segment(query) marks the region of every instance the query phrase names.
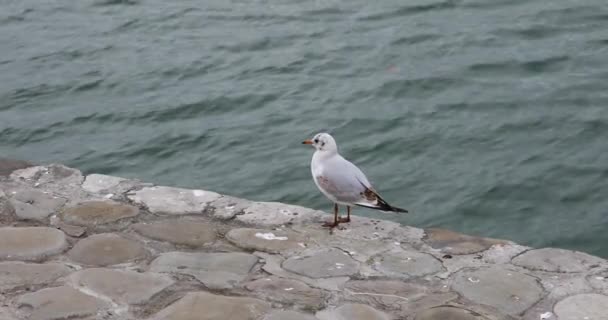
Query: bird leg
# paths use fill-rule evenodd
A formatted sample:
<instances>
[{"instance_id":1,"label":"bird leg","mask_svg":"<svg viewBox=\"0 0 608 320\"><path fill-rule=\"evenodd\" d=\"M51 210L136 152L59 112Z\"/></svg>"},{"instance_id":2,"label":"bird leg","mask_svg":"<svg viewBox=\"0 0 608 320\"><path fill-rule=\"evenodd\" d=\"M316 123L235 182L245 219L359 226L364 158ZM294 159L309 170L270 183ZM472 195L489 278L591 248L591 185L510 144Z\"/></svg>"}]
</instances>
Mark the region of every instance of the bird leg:
<instances>
[{"instance_id":1,"label":"bird leg","mask_svg":"<svg viewBox=\"0 0 608 320\"><path fill-rule=\"evenodd\" d=\"M351 221L350 218L351 211L351 207L349 206L347 206L347 217L345 218L341 217L340 220L341 223L347 223Z\"/></svg>"},{"instance_id":2,"label":"bird leg","mask_svg":"<svg viewBox=\"0 0 608 320\"><path fill-rule=\"evenodd\" d=\"M338 204L334 204L334 221L333 223L329 222L326 222L322 225L331 229L332 229L338 226L340 222L338 218Z\"/></svg>"}]
</instances>

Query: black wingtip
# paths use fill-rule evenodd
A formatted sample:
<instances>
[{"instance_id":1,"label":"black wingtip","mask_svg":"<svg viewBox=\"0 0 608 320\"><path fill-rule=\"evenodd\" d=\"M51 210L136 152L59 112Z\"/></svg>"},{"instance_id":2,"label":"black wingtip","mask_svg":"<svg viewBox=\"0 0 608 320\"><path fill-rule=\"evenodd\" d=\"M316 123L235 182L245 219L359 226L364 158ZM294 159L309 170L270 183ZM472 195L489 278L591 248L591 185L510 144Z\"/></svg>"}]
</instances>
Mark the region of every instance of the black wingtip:
<instances>
[{"instance_id":1,"label":"black wingtip","mask_svg":"<svg viewBox=\"0 0 608 320\"><path fill-rule=\"evenodd\" d=\"M392 207L391 205L391 210L392 212L403 213L409 213L409 211L408 210L396 207Z\"/></svg>"},{"instance_id":2,"label":"black wingtip","mask_svg":"<svg viewBox=\"0 0 608 320\"><path fill-rule=\"evenodd\" d=\"M378 196L378 207L377 209L384 211L400 213L408 213L408 210L392 206L385 201L385 200Z\"/></svg>"}]
</instances>

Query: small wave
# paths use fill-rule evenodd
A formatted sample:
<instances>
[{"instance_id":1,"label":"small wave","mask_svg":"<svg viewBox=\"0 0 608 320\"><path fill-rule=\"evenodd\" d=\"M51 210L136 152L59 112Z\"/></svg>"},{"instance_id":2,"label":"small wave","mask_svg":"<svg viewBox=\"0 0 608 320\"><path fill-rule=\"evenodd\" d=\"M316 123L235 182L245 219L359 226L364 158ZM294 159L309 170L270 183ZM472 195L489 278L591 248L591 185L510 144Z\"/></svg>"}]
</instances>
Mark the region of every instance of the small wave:
<instances>
[{"instance_id":1,"label":"small wave","mask_svg":"<svg viewBox=\"0 0 608 320\"><path fill-rule=\"evenodd\" d=\"M151 111L138 115L133 115L128 118L131 123L143 122L168 122L179 119L191 119L202 115L209 116L216 114L221 114L227 112L236 108L244 110L251 111L260 108L266 104L278 99L280 95L272 94L262 94L256 95L251 94L235 97L226 97L224 96L211 99L207 99L191 103L182 104L178 106L160 110Z\"/></svg>"},{"instance_id":2,"label":"small wave","mask_svg":"<svg viewBox=\"0 0 608 320\"><path fill-rule=\"evenodd\" d=\"M58 61L56 60L72 62L74 59L78 59L84 57L90 57L97 54L101 54L114 48L112 45L106 45L106 46L95 48L80 49L64 50L36 55L28 58L28 60L33 61L40 61L44 62L51 61Z\"/></svg>"},{"instance_id":3,"label":"small wave","mask_svg":"<svg viewBox=\"0 0 608 320\"><path fill-rule=\"evenodd\" d=\"M563 30L559 28L546 25L533 25L535 26L528 27L521 29L508 29L504 28L494 31L493 34L499 37L513 37L521 39L530 40L544 40L548 38L556 36L561 35Z\"/></svg>"},{"instance_id":4,"label":"small wave","mask_svg":"<svg viewBox=\"0 0 608 320\"><path fill-rule=\"evenodd\" d=\"M422 35L417 35L401 37L391 42L391 45L410 45L436 40L441 38L441 36L436 34L420 34Z\"/></svg>"},{"instance_id":5,"label":"small wave","mask_svg":"<svg viewBox=\"0 0 608 320\"><path fill-rule=\"evenodd\" d=\"M89 81L75 85L70 91L74 91L79 92L91 90L98 88L104 81L103 79L98 79L90 81Z\"/></svg>"},{"instance_id":6,"label":"small wave","mask_svg":"<svg viewBox=\"0 0 608 320\"><path fill-rule=\"evenodd\" d=\"M356 19L363 21L372 21L383 20L407 16L433 11L452 9L456 8L459 1L451 0L434 3L415 5L402 7L387 11L360 16Z\"/></svg>"},{"instance_id":7,"label":"small wave","mask_svg":"<svg viewBox=\"0 0 608 320\"><path fill-rule=\"evenodd\" d=\"M565 63L570 61L570 57L564 55L562 56L557 56L536 60L525 61L521 62L517 61L508 61L485 63L480 63L474 64L468 67L469 70L475 73L483 73L494 74L507 72L522 73L539 73L559 71L564 67Z\"/></svg>"},{"instance_id":8,"label":"small wave","mask_svg":"<svg viewBox=\"0 0 608 320\"><path fill-rule=\"evenodd\" d=\"M97 0L94 2L94 6L109 6L126 5L130 6L137 5L141 2L137 0Z\"/></svg>"},{"instance_id":9,"label":"small wave","mask_svg":"<svg viewBox=\"0 0 608 320\"><path fill-rule=\"evenodd\" d=\"M378 97L384 97L389 96L394 98L405 97L410 97L408 98L417 97L422 98L431 96L452 87L463 85L464 81L451 78L435 77L428 77L430 78L392 80L385 82L376 89L374 91L374 95Z\"/></svg>"},{"instance_id":10,"label":"small wave","mask_svg":"<svg viewBox=\"0 0 608 320\"><path fill-rule=\"evenodd\" d=\"M304 15L314 16L316 18L327 16L343 15L347 15L352 14L355 12L351 10L346 10L342 8L334 7L326 7L328 8L323 8L304 11L301 13Z\"/></svg>"},{"instance_id":11,"label":"small wave","mask_svg":"<svg viewBox=\"0 0 608 320\"><path fill-rule=\"evenodd\" d=\"M481 0L474 0L470 1L466 0L460 5L464 8L471 9L498 9L504 7L511 6L515 6L525 4L527 4L531 1L527 0L495 0L491 1Z\"/></svg>"},{"instance_id":12,"label":"small wave","mask_svg":"<svg viewBox=\"0 0 608 320\"><path fill-rule=\"evenodd\" d=\"M296 21L305 22L313 22L318 21L318 18L305 16L301 15L292 15L270 14L241 14L243 15L235 14L222 14L224 15L216 14L207 14L202 17L202 19L221 21L248 22L261 22L284 23L291 23Z\"/></svg>"},{"instance_id":13,"label":"small wave","mask_svg":"<svg viewBox=\"0 0 608 320\"><path fill-rule=\"evenodd\" d=\"M234 53L247 52L252 52L259 51L270 50L282 47L288 46L292 43L287 42L282 39L278 39L274 37L263 37L265 38L258 39L251 41L245 41L234 44L228 45L219 45L214 48L218 50L223 50Z\"/></svg>"}]
</instances>

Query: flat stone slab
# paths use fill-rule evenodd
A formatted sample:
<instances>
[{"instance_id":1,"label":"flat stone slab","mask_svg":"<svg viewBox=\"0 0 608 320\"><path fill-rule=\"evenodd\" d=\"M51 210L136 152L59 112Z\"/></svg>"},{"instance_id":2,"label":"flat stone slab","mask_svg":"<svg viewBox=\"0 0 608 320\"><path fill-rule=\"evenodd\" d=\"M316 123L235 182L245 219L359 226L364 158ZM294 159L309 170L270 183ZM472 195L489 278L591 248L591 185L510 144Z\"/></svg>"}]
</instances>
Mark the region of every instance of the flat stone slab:
<instances>
[{"instance_id":1,"label":"flat stone slab","mask_svg":"<svg viewBox=\"0 0 608 320\"><path fill-rule=\"evenodd\" d=\"M555 305L554 311L560 320L578 319L591 320L601 320L608 319L608 296L597 294L578 294L580 295L571 296L566 298Z\"/></svg>"},{"instance_id":2,"label":"flat stone slab","mask_svg":"<svg viewBox=\"0 0 608 320\"><path fill-rule=\"evenodd\" d=\"M20 190L15 190L10 201L12 205L15 209L15 213L18 218L24 220L43 220L63 206L66 202L65 199L53 196L35 189L24 189Z\"/></svg>"},{"instance_id":3,"label":"flat stone slab","mask_svg":"<svg viewBox=\"0 0 608 320\"><path fill-rule=\"evenodd\" d=\"M244 212L247 207L251 206L252 202L248 200L222 195L221 197L214 201L209 204L210 209L213 213L213 217L220 220L229 220L233 219L236 215Z\"/></svg>"},{"instance_id":4,"label":"flat stone slab","mask_svg":"<svg viewBox=\"0 0 608 320\"><path fill-rule=\"evenodd\" d=\"M538 270L550 272L585 272L589 270L593 267L597 267L605 263L605 260L580 252L554 248L546 248L542 249L531 250L520 255L513 259L513 264L532 270Z\"/></svg>"},{"instance_id":5,"label":"flat stone slab","mask_svg":"<svg viewBox=\"0 0 608 320\"><path fill-rule=\"evenodd\" d=\"M192 275L209 288L216 289L227 289L235 286L246 277L258 260L256 256L249 254L237 252L227 253L197 253L175 252L171 252L162 254L151 263L150 270L154 272L183 274Z\"/></svg>"},{"instance_id":6,"label":"flat stone slab","mask_svg":"<svg viewBox=\"0 0 608 320\"><path fill-rule=\"evenodd\" d=\"M263 297L267 300L289 304L297 304L309 307L310 308L317 309L323 306L326 296L322 290L313 288L302 282L295 280L270 276L271 277L262 278L245 284L245 288L255 293L256 296Z\"/></svg>"},{"instance_id":7,"label":"flat stone slab","mask_svg":"<svg viewBox=\"0 0 608 320\"><path fill-rule=\"evenodd\" d=\"M103 301L67 286L48 288L32 293L25 294L19 298L17 304L21 313L29 320L51 320L68 319L95 315L100 310L107 306Z\"/></svg>"},{"instance_id":8,"label":"flat stone slab","mask_svg":"<svg viewBox=\"0 0 608 320\"><path fill-rule=\"evenodd\" d=\"M344 285L344 299L350 302L369 305L381 310L388 310L400 315L409 316L422 308L426 308L445 304L458 298L458 295L452 292L438 291L431 283L416 281L384 280L375 279L373 280L351 280Z\"/></svg>"},{"instance_id":9,"label":"flat stone slab","mask_svg":"<svg viewBox=\"0 0 608 320\"><path fill-rule=\"evenodd\" d=\"M109 191L111 189L116 187L123 182L128 180L123 178L118 177L99 174L89 174L85 179L82 185L82 188L87 191L93 193L101 193L105 191Z\"/></svg>"},{"instance_id":10,"label":"flat stone slab","mask_svg":"<svg viewBox=\"0 0 608 320\"><path fill-rule=\"evenodd\" d=\"M492 306L503 313L515 316L526 310L539 300L543 296L543 291L536 279L528 275L506 269L500 266L493 266L474 270L468 269L457 272L454 277L452 288L468 299L476 303Z\"/></svg>"},{"instance_id":11,"label":"flat stone slab","mask_svg":"<svg viewBox=\"0 0 608 320\"><path fill-rule=\"evenodd\" d=\"M34 165L26 161L3 158L0 158L0 176L8 176L14 171L19 169L23 169L29 167Z\"/></svg>"},{"instance_id":12,"label":"flat stone slab","mask_svg":"<svg viewBox=\"0 0 608 320\"><path fill-rule=\"evenodd\" d=\"M378 271L392 277L405 278L418 277L439 272L443 270L443 265L439 260L429 254L412 251L407 251L399 250L381 254L373 258L373 268Z\"/></svg>"},{"instance_id":13,"label":"flat stone slab","mask_svg":"<svg viewBox=\"0 0 608 320\"><path fill-rule=\"evenodd\" d=\"M87 201L64 209L61 214L62 220L69 224L92 227L93 226L114 222L126 218L133 217L139 214L139 209L136 207L112 201Z\"/></svg>"},{"instance_id":14,"label":"flat stone slab","mask_svg":"<svg viewBox=\"0 0 608 320\"><path fill-rule=\"evenodd\" d=\"M61 263L51 262L42 264L18 262L0 262L0 291L9 290L20 287L27 287L41 285L50 283L72 272L72 269Z\"/></svg>"},{"instance_id":15,"label":"flat stone slab","mask_svg":"<svg viewBox=\"0 0 608 320\"><path fill-rule=\"evenodd\" d=\"M67 244L65 234L59 230L47 227L2 227L0 230L0 260L15 260L34 261L41 260L47 257L61 252L66 248Z\"/></svg>"},{"instance_id":16,"label":"flat stone slab","mask_svg":"<svg viewBox=\"0 0 608 320\"><path fill-rule=\"evenodd\" d=\"M74 261L85 265L98 266L107 266L131 261L145 256L146 252L142 245L138 242L124 238L118 235L110 233L93 235L78 242L68 253L68 257Z\"/></svg>"},{"instance_id":17,"label":"flat stone slab","mask_svg":"<svg viewBox=\"0 0 608 320\"><path fill-rule=\"evenodd\" d=\"M307 242L305 237L293 231L274 230L260 229L238 228L232 230L226 234L226 238L237 246L245 249L276 253L288 250L302 249L306 247L305 244Z\"/></svg>"},{"instance_id":18,"label":"flat stone slab","mask_svg":"<svg viewBox=\"0 0 608 320\"><path fill-rule=\"evenodd\" d=\"M5 219L13 215L13 214L15 210L7 197L7 196L1 188L0 191L0 223Z\"/></svg>"},{"instance_id":19,"label":"flat stone slab","mask_svg":"<svg viewBox=\"0 0 608 320\"><path fill-rule=\"evenodd\" d=\"M333 309L329 309L318 312L315 316L320 320L390 320L391 318L386 314L369 306L361 304L346 304Z\"/></svg>"},{"instance_id":20,"label":"flat stone slab","mask_svg":"<svg viewBox=\"0 0 608 320\"><path fill-rule=\"evenodd\" d=\"M221 195L210 191L185 189L169 187L156 186L154 187L147 187L127 196L133 201L139 204L143 204L153 213L174 215L191 214L201 214L207 207L209 203L220 198Z\"/></svg>"},{"instance_id":21,"label":"flat stone slab","mask_svg":"<svg viewBox=\"0 0 608 320\"><path fill-rule=\"evenodd\" d=\"M282 266L285 270L314 279L323 278L347 276L353 275L357 273L360 265L347 254L337 249L331 248L316 251L304 256L298 256L292 257L283 262Z\"/></svg>"},{"instance_id":22,"label":"flat stone slab","mask_svg":"<svg viewBox=\"0 0 608 320\"><path fill-rule=\"evenodd\" d=\"M116 303L121 304L141 304L146 302L154 296L174 283L169 277L161 274L149 273L140 273L132 271L98 268L90 268L75 273L70 276L70 283L77 288L85 288L89 292L91 291L110 298Z\"/></svg>"},{"instance_id":23,"label":"flat stone slab","mask_svg":"<svg viewBox=\"0 0 608 320\"><path fill-rule=\"evenodd\" d=\"M455 307L445 306L439 306L441 307L431 308L426 310L416 315L415 320L480 320L487 320L489 319L483 316L478 313L468 310Z\"/></svg>"},{"instance_id":24,"label":"flat stone slab","mask_svg":"<svg viewBox=\"0 0 608 320\"><path fill-rule=\"evenodd\" d=\"M249 207L245 208L243 214L236 216L236 220L252 225L267 226L274 226L307 222L315 221L322 217L325 214L322 212L298 206L272 202L253 202Z\"/></svg>"},{"instance_id":25,"label":"flat stone slab","mask_svg":"<svg viewBox=\"0 0 608 320\"><path fill-rule=\"evenodd\" d=\"M444 229L432 228L426 230L424 240L427 244L436 249L440 249L443 253L456 255L471 254L483 251L488 249L492 246L498 244L505 244L509 243L508 241L496 239L470 236Z\"/></svg>"},{"instance_id":26,"label":"flat stone slab","mask_svg":"<svg viewBox=\"0 0 608 320\"><path fill-rule=\"evenodd\" d=\"M49 185L54 185L56 190L63 194L63 191L73 191L75 186L80 187L84 179L81 172L79 170L56 164L52 164L48 166L35 166L13 171L9 178L18 181L23 181L35 187L43 187Z\"/></svg>"},{"instance_id":27,"label":"flat stone slab","mask_svg":"<svg viewBox=\"0 0 608 320\"><path fill-rule=\"evenodd\" d=\"M151 320L260 320L270 309L270 305L263 301L253 298L220 296L204 292L193 292L187 294L181 299L161 311L151 318Z\"/></svg>"},{"instance_id":28,"label":"flat stone slab","mask_svg":"<svg viewBox=\"0 0 608 320\"><path fill-rule=\"evenodd\" d=\"M61 230L66 234L72 237L78 237L76 238L83 236L86 232L86 227L70 225L65 223L58 219L52 219L51 222L55 227Z\"/></svg>"},{"instance_id":29,"label":"flat stone slab","mask_svg":"<svg viewBox=\"0 0 608 320\"><path fill-rule=\"evenodd\" d=\"M168 220L149 223L140 223L133 226L133 229L138 233L148 238L160 241L169 242L176 245L182 245L194 247L200 247L213 242L216 238L216 232L214 227L208 223L183 220Z\"/></svg>"},{"instance_id":30,"label":"flat stone slab","mask_svg":"<svg viewBox=\"0 0 608 320\"><path fill-rule=\"evenodd\" d=\"M293 311L288 311L276 310L278 311L273 311L265 316L262 320L317 320L319 319L311 315Z\"/></svg>"}]
</instances>

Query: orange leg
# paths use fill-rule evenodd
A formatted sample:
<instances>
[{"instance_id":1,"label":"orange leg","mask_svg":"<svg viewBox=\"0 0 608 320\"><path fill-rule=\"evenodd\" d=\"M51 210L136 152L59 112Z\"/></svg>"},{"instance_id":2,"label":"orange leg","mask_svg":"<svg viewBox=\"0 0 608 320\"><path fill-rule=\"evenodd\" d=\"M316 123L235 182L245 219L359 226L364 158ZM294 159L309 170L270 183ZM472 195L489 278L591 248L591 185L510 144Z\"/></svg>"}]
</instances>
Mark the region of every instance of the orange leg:
<instances>
[{"instance_id":1,"label":"orange leg","mask_svg":"<svg viewBox=\"0 0 608 320\"><path fill-rule=\"evenodd\" d=\"M339 218L338 217L338 205L336 204L334 204L334 221L333 223L329 222L326 222L322 225L331 229L332 229L338 226L340 222Z\"/></svg>"}]
</instances>

